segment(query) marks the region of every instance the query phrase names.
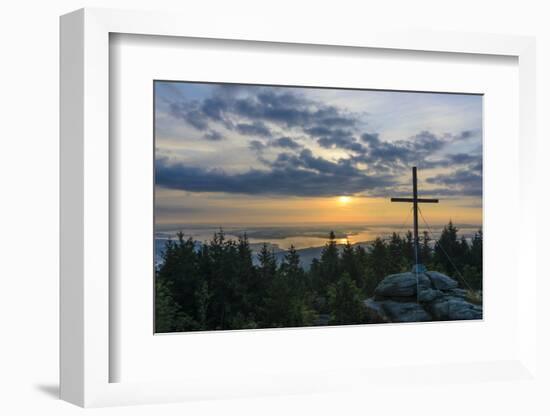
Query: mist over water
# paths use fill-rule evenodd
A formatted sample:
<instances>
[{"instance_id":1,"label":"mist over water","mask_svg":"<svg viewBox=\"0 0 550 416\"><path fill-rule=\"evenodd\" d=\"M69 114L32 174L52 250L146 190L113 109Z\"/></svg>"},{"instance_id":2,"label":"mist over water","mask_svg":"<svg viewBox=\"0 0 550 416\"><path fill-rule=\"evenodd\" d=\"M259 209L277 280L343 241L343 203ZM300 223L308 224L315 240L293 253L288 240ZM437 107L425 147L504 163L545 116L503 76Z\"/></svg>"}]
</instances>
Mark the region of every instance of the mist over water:
<instances>
[{"instance_id":1,"label":"mist over water","mask_svg":"<svg viewBox=\"0 0 550 416\"><path fill-rule=\"evenodd\" d=\"M345 244L348 240L351 244L366 243L371 242L378 237L385 239L391 236L393 232L403 235L413 228L400 225L371 225L367 226L357 225L337 225L332 227L327 225L303 226L237 226L217 227L210 225L194 225L173 230L156 233L155 239L160 240L171 238L175 239L177 231L182 231L186 239L190 237L199 242L210 241L215 233L223 229L227 239L236 239L246 233L251 246L267 243L276 250L288 250L292 244L298 250L315 247L321 247L327 242L328 236L331 231L335 232L337 244ZM459 237L464 236L467 240L482 227L480 225L470 224L456 224ZM431 239L438 239L444 225L435 225L428 229L424 227L418 227L421 235L427 230Z\"/></svg>"}]
</instances>

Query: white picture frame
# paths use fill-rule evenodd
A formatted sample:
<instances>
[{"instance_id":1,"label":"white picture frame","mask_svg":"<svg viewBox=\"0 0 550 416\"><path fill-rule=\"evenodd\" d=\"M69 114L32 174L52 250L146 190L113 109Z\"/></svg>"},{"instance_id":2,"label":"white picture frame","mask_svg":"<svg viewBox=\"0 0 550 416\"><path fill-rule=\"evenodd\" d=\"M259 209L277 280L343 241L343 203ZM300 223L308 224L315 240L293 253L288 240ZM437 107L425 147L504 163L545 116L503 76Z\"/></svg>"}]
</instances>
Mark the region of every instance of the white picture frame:
<instances>
[{"instance_id":1,"label":"white picture frame","mask_svg":"<svg viewBox=\"0 0 550 416\"><path fill-rule=\"evenodd\" d=\"M281 32L276 24L235 28L228 22L220 21L208 26L176 14L92 9L83 9L61 17L61 335L60 344L61 374L61 398L84 407L190 400L198 398L237 397L267 394L319 392L343 389L342 378L349 378L356 387L402 375L398 370L372 369L367 373L343 368L331 371L331 377L320 383L317 374L292 374L285 372L265 380L244 380L233 374L221 374L216 381L205 377L186 380L139 383L111 382L110 364L117 359L110 347L110 312L111 304L109 275L111 264L109 256L110 198L109 116L109 35L115 33L162 36L271 42L285 44L330 45L337 47L375 48L460 54L504 55L517 58L519 67L519 178L520 214L518 225L524 230L523 241L536 241L536 218L531 213L536 212L532 177L535 167L535 43L533 38L514 36L458 33L386 32L353 29L329 35L321 28L304 31L290 27ZM476 371L518 381L536 377L536 286L535 253L521 244L518 248L518 263L525 273L517 293L519 330L517 354L508 360L462 364L421 365L407 372L422 380L432 380L443 370L465 381Z\"/></svg>"}]
</instances>

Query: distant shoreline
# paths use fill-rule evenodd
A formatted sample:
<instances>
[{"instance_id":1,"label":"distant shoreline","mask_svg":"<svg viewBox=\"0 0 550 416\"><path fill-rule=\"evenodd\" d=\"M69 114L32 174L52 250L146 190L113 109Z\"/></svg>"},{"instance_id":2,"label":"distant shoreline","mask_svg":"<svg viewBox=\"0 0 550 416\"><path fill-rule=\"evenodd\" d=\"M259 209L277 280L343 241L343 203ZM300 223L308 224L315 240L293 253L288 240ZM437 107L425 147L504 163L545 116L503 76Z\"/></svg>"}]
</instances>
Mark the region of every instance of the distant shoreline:
<instances>
[{"instance_id":1,"label":"distant shoreline","mask_svg":"<svg viewBox=\"0 0 550 416\"><path fill-rule=\"evenodd\" d=\"M266 244L272 251L279 263L289 251L290 245L294 246L300 257L300 262L303 268L308 270L313 259L319 258L324 247L328 240L330 230L323 233L318 229L306 227L302 227L298 230L288 230L289 234L281 233L255 233L256 229L249 231L223 229L227 240L235 240L246 234L255 259L262 246ZM405 228L398 230L390 226L379 226L386 232L376 234L372 233L372 238L351 241L351 237L362 236L361 229L348 234L341 232L335 234L338 248L340 249L349 241L352 246L362 246L368 250L377 238L387 242L394 231L404 238L409 230ZM201 229L202 233L186 233L185 231L197 231L197 229L192 230L188 228L183 230L184 234L184 239L191 238L196 241L198 247L210 241L215 232L219 231L219 228L211 228ZM155 238L155 262L157 266L162 263L161 258L164 246L167 241L177 239L176 232L172 234L158 232ZM476 232L481 229L481 226L470 225L466 227L462 225L456 225L459 230L458 237L464 236L468 244ZM431 237L430 246L435 245L434 238L438 237L443 227L434 226L432 232L437 230L436 235ZM381 230L372 230L373 226L364 227L363 231L376 232ZM264 227L262 231L271 230L277 227ZM287 229L287 227L280 227L279 231ZM309 232L300 233L300 231L309 230Z\"/></svg>"}]
</instances>

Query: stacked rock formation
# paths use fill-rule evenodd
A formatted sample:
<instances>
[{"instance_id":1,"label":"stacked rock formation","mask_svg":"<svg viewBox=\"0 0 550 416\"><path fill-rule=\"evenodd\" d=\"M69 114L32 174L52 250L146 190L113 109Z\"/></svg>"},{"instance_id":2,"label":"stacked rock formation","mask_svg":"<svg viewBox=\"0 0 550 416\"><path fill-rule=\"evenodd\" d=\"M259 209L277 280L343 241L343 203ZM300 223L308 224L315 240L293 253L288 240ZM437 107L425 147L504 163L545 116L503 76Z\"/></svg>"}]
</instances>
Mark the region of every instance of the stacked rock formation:
<instances>
[{"instance_id":1,"label":"stacked rock formation","mask_svg":"<svg viewBox=\"0 0 550 416\"><path fill-rule=\"evenodd\" d=\"M427 271L420 273L409 272L390 275L384 278L375 289L374 296L364 301L369 321L375 323L398 322L411 322L449 320L469 320L482 318L482 307L466 300L467 291L459 288L457 281L441 273L433 271Z\"/></svg>"}]
</instances>

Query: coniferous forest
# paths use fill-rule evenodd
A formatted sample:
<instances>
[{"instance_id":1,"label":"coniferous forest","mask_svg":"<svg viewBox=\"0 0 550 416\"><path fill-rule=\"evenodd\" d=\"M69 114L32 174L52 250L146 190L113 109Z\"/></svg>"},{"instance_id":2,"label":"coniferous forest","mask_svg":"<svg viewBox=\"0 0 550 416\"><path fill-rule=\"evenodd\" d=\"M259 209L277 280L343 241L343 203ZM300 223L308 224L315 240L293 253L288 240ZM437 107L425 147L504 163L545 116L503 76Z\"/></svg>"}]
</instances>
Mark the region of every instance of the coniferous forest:
<instances>
[{"instance_id":1,"label":"coniferous forest","mask_svg":"<svg viewBox=\"0 0 550 416\"><path fill-rule=\"evenodd\" d=\"M166 242L161 265L156 269L155 284L155 331L159 333L188 331L294 327L370 323L363 305L364 300L372 296L377 285L387 275L409 271L413 265L414 251L412 232L408 232L403 236L395 233L388 239L379 238L368 244L338 245L334 233L330 234L319 258L313 260L308 271L301 267L298 253L292 246L280 262L265 243L258 254L253 254L246 234L236 240L227 238L221 229L209 242L200 243L178 232L177 239ZM422 263L430 270L435 270L454 278L462 289L479 294L482 289L482 230L478 231L470 241L458 236L458 229L451 222L443 228L438 241L431 241L426 231L420 241Z\"/></svg>"}]
</instances>

